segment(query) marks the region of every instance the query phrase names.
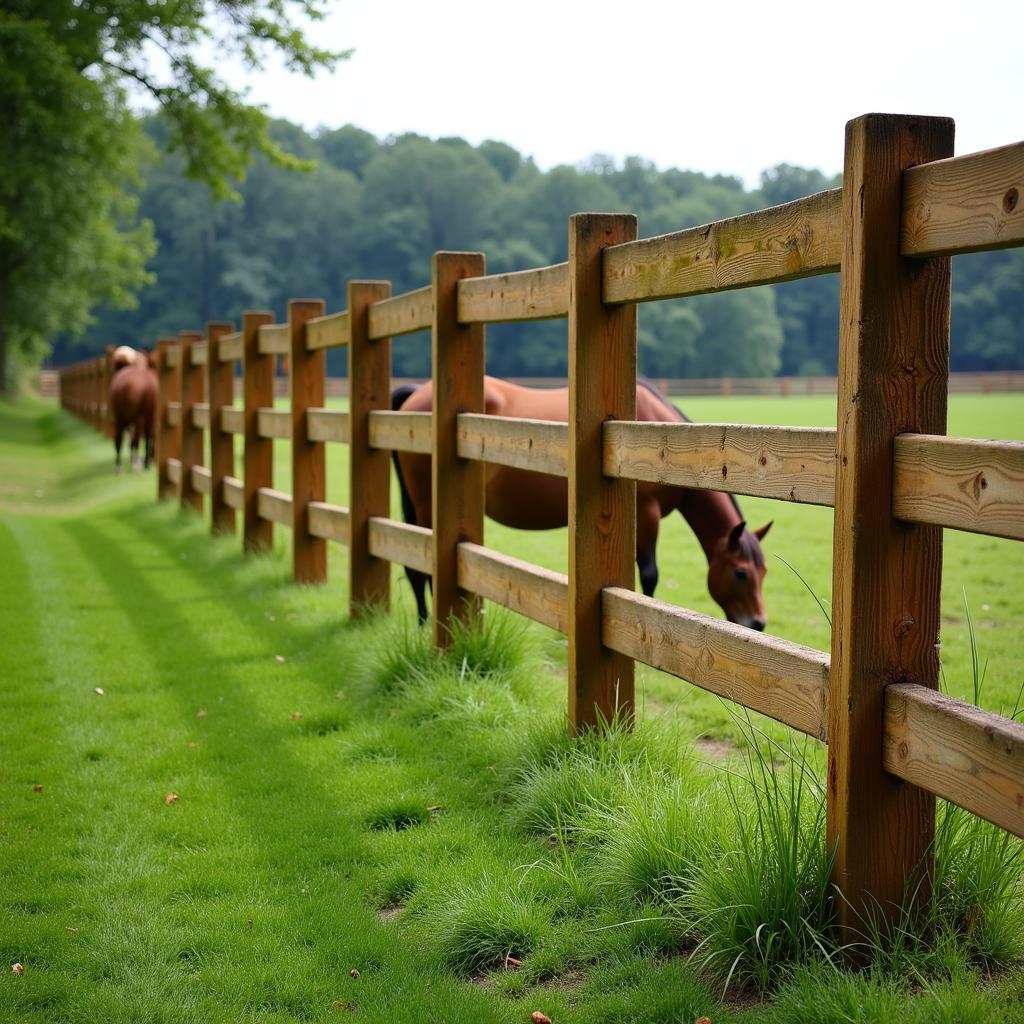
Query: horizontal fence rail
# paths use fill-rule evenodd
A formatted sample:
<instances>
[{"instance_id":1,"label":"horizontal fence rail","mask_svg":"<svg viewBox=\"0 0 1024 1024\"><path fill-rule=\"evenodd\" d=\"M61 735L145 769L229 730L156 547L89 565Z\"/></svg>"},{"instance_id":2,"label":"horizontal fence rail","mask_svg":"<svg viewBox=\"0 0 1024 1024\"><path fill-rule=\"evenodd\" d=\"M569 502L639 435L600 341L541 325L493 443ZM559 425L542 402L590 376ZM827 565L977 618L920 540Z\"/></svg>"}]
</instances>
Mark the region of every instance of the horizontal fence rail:
<instances>
[{"instance_id":1,"label":"horizontal fence rail","mask_svg":"<svg viewBox=\"0 0 1024 1024\"><path fill-rule=\"evenodd\" d=\"M849 124L844 186L777 207L636 241L632 218L581 214L571 220L568 263L490 276L476 254L436 254L431 285L392 297L387 282L350 282L346 309L329 313L320 300L293 300L284 324L268 313L246 313L240 331L225 323L160 341L156 351L158 493L194 508L209 504L213 532L232 531L240 514L246 553L269 547L275 523L292 531L296 580L325 580L327 541L347 548L350 615L389 605L389 562L434 578L434 638L443 646L451 624L437 609L465 618L485 598L567 636L570 728L632 710L632 664L641 661L829 744L828 839L838 850L834 880L844 894L840 929L866 907L896 906L910 872L929 859L936 795L1024 837L1024 725L939 694L932 633L912 684L892 658L892 637L937 620L941 527L1024 541L1024 443L944 437L944 401L950 390L1024 390L1024 374L951 375L921 352L947 350L948 255L1024 244L1024 143L953 158L947 121L870 115ZM639 484L722 491L835 509L833 650L819 651L632 592L632 488ZM634 393L637 303L793 280L843 268L839 378L660 382L671 394L837 394L835 429L637 421L627 398ZM567 318L572 368L566 422L484 415L483 324ZM482 545L482 496L487 471L479 463L566 478L575 529L568 574L553 572ZM435 370L436 413L391 410L390 338L429 329ZM432 458L436 529L390 519L389 457ZM59 374L63 406L108 432L111 351ZM891 614L886 586L862 587L889 546L917 552L901 582L903 618L893 630L871 631ZM349 508L326 502L325 445L347 444L350 458ZM292 494L271 486L274 440L292 446ZM349 379L325 383L324 351L345 347ZM883 179L902 197L897 216L878 213ZM324 407L326 395L350 394L349 412ZM623 672L605 691L584 675ZM234 439L239 438L244 470L236 476ZM210 466L201 465L204 432L209 432ZM592 337L601 338L600 359L586 347ZM896 421L917 424L920 433L904 433ZM289 409L272 407L286 392Z\"/></svg>"}]
</instances>

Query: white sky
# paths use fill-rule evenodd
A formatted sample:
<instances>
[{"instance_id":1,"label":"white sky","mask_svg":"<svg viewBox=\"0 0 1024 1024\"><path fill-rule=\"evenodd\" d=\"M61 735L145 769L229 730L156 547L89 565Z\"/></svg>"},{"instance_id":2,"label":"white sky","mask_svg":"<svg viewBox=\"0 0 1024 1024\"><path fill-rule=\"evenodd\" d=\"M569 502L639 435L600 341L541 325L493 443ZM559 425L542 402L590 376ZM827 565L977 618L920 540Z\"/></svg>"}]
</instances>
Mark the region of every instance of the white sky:
<instances>
[{"instance_id":1,"label":"white sky","mask_svg":"<svg viewBox=\"0 0 1024 1024\"><path fill-rule=\"evenodd\" d=\"M270 66L258 77L228 76L274 113L311 128L352 123L382 137L411 130L429 136L460 135L475 145L488 137L511 144L546 169L560 163L576 163L596 152L646 157L657 165L737 175L753 188L762 170L783 161L832 173L841 170L845 121L868 111L946 115L957 121L957 153L968 153L1024 138L1024 0L849 0L839 3L781 0L775 3L642 0L524 0L501 4L453 0L435 4L421 0L339 0L327 19L310 30L318 44L357 52L332 75L324 72L313 82Z\"/></svg>"}]
</instances>

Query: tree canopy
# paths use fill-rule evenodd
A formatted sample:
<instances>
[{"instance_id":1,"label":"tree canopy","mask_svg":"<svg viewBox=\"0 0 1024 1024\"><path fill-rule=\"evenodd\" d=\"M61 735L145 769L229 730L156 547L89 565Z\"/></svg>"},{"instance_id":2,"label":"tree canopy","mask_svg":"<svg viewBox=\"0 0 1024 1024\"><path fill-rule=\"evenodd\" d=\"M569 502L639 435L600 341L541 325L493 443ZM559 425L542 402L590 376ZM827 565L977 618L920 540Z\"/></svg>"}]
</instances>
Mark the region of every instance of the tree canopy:
<instances>
[{"instance_id":1,"label":"tree canopy","mask_svg":"<svg viewBox=\"0 0 1024 1024\"><path fill-rule=\"evenodd\" d=\"M346 56L312 46L293 19L315 20L323 15L324 0L57 0L43 5L31 0L8 0L0 11L0 283L0 389L9 381L8 355L31 360L57 332L79 333L90 323L91 309L101 301L114 308L132 307L137 291L152 278L145 265L155 252L152 224L138 217L139 172L155 136L142 132L128 105L130 90L144 94L162 110L163 147L180 154L179 173L202 182L219 198L235 195L234 185L256 152L275 165L297 167L302 162L271 135L269 118L195 56L203 42L257 70L271 51L281 55L289 68L309 74Z\"/></svg>"},{"instance_id":2,"label":"tree canopy","mask_svg":"<svg viewBox=\"0 0 1024 1024\"><path fill-rule=\"evenodd\" d=\"M283 121L273 124L274 143L317 165L309 174L291 174L260 155L252 164L236 203L216 203L203 185L188 179L184 154L149 168L139 195L141 213L155 224L159 251L150 264L157 280L141 289L139 309L122 312L106 306L84 340L91 345L152 343L155 338L219 319L239 319L245 308L269 308L284 318L288 299L300 294L324 297L330 309L343 308L348 278L389 279L396 293L428 284L431 252L441 248L483 251L491 274L553 264L566 258L568 215L587 208L636 212L642 236L649 236L788 201L841 184L815 170L781 165L765 172L758 190L748 192L736 178L656 167L635 157L620 165L600 155L581 166L542 171L510 145L492 140L473 146L460 139L402 135L380 140L352 125L310 133ZM639 311L639 360L642 371L654 377L742 376L835 373L838 336L838 274L779 285L642 305ZM1024 313L1024 251L958 256L955 266L953 366L959 370L1024 366L1024 342L1015 328ZM564 322L494 325L487 332L487 369L501 375L565 375L567 352ZM420 376L429 372L429 338L415 335L395 342L395 369L397 374ZM164 119L152 117L145 128L158 146L167 144ZM330 373L343 373L344 354L330 353Z\"/></svg>"}]
</instances>

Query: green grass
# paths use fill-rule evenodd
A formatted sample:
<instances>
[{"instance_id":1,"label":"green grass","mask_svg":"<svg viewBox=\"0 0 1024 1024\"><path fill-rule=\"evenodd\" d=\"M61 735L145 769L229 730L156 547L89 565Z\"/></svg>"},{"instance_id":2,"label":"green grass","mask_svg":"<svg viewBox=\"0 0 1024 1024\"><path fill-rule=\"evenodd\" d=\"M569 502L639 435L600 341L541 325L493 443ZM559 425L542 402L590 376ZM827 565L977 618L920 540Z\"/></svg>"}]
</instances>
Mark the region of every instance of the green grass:
<instances>
[{"instance_id":1,"label":"green grass","mask_svg":"<svg viewBox=\"0 0 1024 1024\"><path fill-rule=\"evenodd\" d=\"M750 803L751 770L764 792L802 777L741 756L756 745L716 699L659 674L642 675L647 699L638 729L573 743L564 736L563 648L551 633L489 612L487 631L466 631L450 656L438 657L412 626L409 588L399 587L396 617L349 624L342 609L344 559L332 549L328 587L291 585L286 538L265 558L243 559L236 538L211 539L203 521L153 501L154 476L111 475L109 444L42 402L0 405L0 668L4 682L0 721L0 1022L241 1021L524 1021L539 1009L556 1021L871 1021L1024 1020L1024 978L1013 924L1020 919L1019 844L964 818L950 817L942 841L948 933L865 976L837 973L811 949L772 959L767 997L739 981L757 976L758 928L795 874L772 874L786 835L816 813L813 784L804 805ZM989 667L983 701L1011 705L1023 672L1012 640L995 651L988 642L1021 621L1018 547L1001 544L1006 606L997 608L974 558L967 578L950 581L950 612L963 617L959 588L966 584ZM779 609L789 603L821 630L821 613L799 583L773 565ZM695 895L717 868L745 859L756 883L735 878L740 895ZM795 527L791 546L779 531L780 549L818 587L810 561L823 557ZM565 535L511 537L508 549L543 562ZM701 967L711 950L752 947L723 997L731 959L725 951ZM965 649L951 684L971 693L970 644ZM701 730L736 739L716 751L691 744ZM340 501L340 450L332 449L332 498ZM750 906L740 922L730 920L728 901ZM801 510L777 507L777 526ZM782 812L766 831L763 815Z\"/></svg>"}]
</instances>

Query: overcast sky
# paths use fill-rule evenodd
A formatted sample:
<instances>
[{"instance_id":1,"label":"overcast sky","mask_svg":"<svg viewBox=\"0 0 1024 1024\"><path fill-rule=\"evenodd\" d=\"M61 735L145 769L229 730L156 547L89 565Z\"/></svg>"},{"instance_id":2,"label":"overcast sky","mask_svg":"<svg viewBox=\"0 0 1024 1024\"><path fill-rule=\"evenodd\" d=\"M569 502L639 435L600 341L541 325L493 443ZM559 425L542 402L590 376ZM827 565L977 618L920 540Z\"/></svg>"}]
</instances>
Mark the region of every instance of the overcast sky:
<instances>
[{"instance_id":1,"label":"overcast sky","mask_svg":"<svg viewBox=\"0 0 1024 1024\"><path fill-rule=\"evenodd\" d=\"M252 79L231 71L232 82L252 86L251 96L275 114L312 128L352 123L380 137L411 131L432 137L458 135L475 144L489 138L510 143L545 169L561 163L576 163L595 153L642 156L658 165L737 175L753 188L762 170L783 161L834 173L841 170L844 123L866 111L946 115L957 121L957 153L965 153L1021 140L1024 130L1024 0L931 0L849 0L845 3L780 0L774 3L640 0L528 0L493 5L485 1L338 0L328 19L310 29L316 43L357 52L332 75L323 73L313 82L272 67Z\"/></svg>"}]
</instances>

